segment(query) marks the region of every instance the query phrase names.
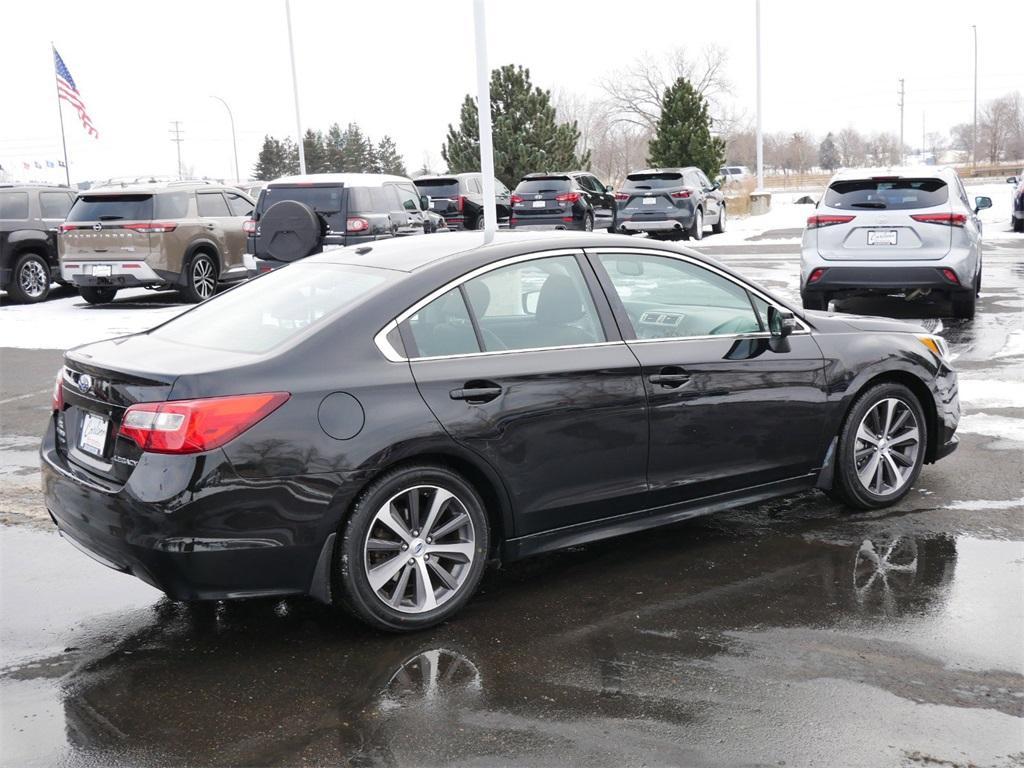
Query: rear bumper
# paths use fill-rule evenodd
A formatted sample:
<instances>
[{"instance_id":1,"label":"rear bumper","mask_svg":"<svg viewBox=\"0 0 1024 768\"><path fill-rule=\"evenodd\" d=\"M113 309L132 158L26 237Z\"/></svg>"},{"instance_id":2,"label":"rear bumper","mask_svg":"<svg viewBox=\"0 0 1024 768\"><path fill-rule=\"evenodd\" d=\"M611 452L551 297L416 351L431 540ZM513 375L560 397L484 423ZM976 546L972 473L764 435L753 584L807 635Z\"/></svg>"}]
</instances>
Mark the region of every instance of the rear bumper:
<instances>
[{"instance_id":1,"label":"rear bumper","mask_svg":"<svg viewBox=\"0 0 1024 768\"><path fill-rule=\"evenodd\" d=\"M61 264L60 273L65 282L81 287L126 287L152 285L166 283L165 279L160 276L147 264L143 261L79 262L70 261ZM96 276L92 272L96 266L110 266L110 276Z\"/></svg>"},{"instance_id":2,"label":"rear bumper","mask_svg":"<svg viewBox=\"0 0 1024 768\"><path fill-rule=\"evenodd\" d=\"M570 217L563 214L558 215L530 216L513 217L509 223L509 228L514 230L531 231L545 231L560 230L581 231L585 229L584 218L575 216ZM571 218L570 222L564 220Z\"/></svg>"},{"instance_id":3,"label":"rear bumper","mask_svg":"<svg viewBox=\"0 0 1024 768\"><path fill-rule=\"evenodd\" d=\"M944 267L876 266L822 266L824 273L816 282L808 282L806 275L801 289L806 293L828 293L832 294L853 293L889 293L928 289L946 291L965 291L973 290L971 283L956 282L950 281L943 273Z\"/></svg>"},{"instance_id":4,"label":"rear bumper","mask_svg":"<svg viewBox=\"0 0 1024 768\"><path fill-rule=\"evenodd\" d=\"M655 220L621 220L617 223L617 227L620 231L637 233L644 232L658 233L681 232L692 227L693 215L687 214L681 216Z\"/></svg>"},{"instance_id":5,"label":"rear bumper","mask_svg":"<svg viewBox=\"0 0 1024 768\"><path fill-rule=\"evenodd\" d=\"M45 504L61 535L98 562L121 572L132 574L177 600L206 600L308 593L317 559L329 532L316 514L299 523L274 509L274 488L244 490L246 482L223 474L234 475L226 461L213 454L197 457L143 455L155 459L148 467L142 460L127 484L118 488L70 464L55 448L52 420L41 446L42 485ZM163 483L178 477L186 487L177 492L146 481L159 474ZM147 499L158 488L160 499Z\"/></svg>"}]
</instances>

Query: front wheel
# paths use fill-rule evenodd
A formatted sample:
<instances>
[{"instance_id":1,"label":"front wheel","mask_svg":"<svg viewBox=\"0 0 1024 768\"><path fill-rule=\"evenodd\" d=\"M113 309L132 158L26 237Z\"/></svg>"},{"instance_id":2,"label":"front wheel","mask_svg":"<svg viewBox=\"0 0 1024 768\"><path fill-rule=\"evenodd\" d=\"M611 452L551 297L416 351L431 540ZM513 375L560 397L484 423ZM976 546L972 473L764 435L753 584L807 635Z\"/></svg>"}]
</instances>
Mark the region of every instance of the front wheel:
<instances>
[{"instance_id":1,"label":"front wheel","mask_svg":"<svg viewBox=\"0 0 1024 768\"><path fill-rule=\"evenodd\" d=\"M46 299L50 291L50 270L45 260L39 255L35 253L26 253L17 260L13 272L12 280L9 286L10 295L13 300L20 303L36 303Z\"/></svg>"},{"instance_id":2,"label":"front wheel","mask_svg":"<svg viewBox=\"0 0 1024 768\"><path fill-rule=\"evenodd\" d=\"M363 492L343 528L335 566L335 592L343 606L367 624L389 631L411 631L431 627L451 617L472 597L482 577L489 545L489 526L483 503L475 489L456 473L441 466L421 465L400 468L384 475Z\"/></svg>"},{"instance_id":3,"label":"front wheel","mask_svg":"<svg viewBox=\"0 0 1024 768\"><path fill-rule=\"evenodd\" d=\"M110 303L114 300L118 289L106 287L81 287L79 290L80 294L85 301L90 304L95 305Z\"/></svg>"},{"instance_id":4,"label":"front wheel","mask_svg":"<svg viewBox=\"0 0 1024 768\"><path fill-rule=\"evenodd\" d=\"M922 408L915 394L903 384L883 383L870 388L856 400L840 433L833 496L849 506L864 510L877 509L894 505L907 494L920 473L927 444L927 426Z\"/></svg>"},{"instance_id":5,"label":"front wheel","mask_svg":"<svg viewBox=\"0 0 1024 768\"><path fill-rule=\"evenodd\" d=\"M953 316L958 319L974 319L976 308L977 292L973 289L966 292L960 292L956 293L951 296Z\"/></svg>"}]
</instances>

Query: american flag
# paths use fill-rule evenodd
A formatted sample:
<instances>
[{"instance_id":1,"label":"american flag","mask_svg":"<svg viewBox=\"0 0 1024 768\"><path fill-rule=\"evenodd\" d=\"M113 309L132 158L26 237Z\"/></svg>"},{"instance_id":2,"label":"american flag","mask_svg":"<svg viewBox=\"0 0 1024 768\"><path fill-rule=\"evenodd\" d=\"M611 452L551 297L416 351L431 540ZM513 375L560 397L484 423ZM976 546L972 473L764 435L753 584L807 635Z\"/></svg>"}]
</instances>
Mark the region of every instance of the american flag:
<instances>
[{"instance_id":1,"label":"american flag","mask_svg":"<svg viewBox=\"0 0 1024 768\"><path fill-rule=\"evenodd\" d=\"M63 60L54 47L53 51L56 73L58 96L72 105L77 112L87 133L98 138L98 133L90 118L72 77Z\"/></svg>"}]
</instances>

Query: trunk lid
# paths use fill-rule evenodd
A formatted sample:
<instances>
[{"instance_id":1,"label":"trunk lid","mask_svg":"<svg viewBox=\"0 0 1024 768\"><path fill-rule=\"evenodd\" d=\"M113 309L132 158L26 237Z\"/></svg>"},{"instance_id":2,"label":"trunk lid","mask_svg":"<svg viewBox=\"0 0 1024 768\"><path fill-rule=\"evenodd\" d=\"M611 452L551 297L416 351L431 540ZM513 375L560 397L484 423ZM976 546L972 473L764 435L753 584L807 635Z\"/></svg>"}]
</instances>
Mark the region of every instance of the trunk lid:
<instances>
[{"instance_id":1,"label":"trunk lid","mask_svg":"<svg viewBox=\"0 0 1024 768\"><path fill-rule=\"evenodd\" d=\"M445 217L460 215L459 200L460 191L458 179L454 178L437 178L435 179L418 179L413 182L421 195L427 195L430 199L430 210Z\"/></svg>"},{"instance_id":2,"label":"trunk lid","mask_svg":"<svg viewBox=\"0 0 1024 768\"><path fill-rule=\"evenodd\" d=\"M145 261L152 249L152 235L146 231L154 218L154 196L150 194L106 194L81 195L76 201L61 229L60 252L65 263L134 260Z\"/></svg>"},{"instance_id":3,"label":"trunk lid","mask_svg":"<svg viewBox=\"0 0 1024 768\"><path fill-rule=\"evenodd\" d=\"M695 191L684 185L683 175L677 172L630 173L616 196L616 203L621 219L642 220L646 218L663 219L665 215L687 207Z\"/></svg>"},{"instance_id":4,"label":"trunk lid","mask_svg":"<svg viewBox=\"0 0 1024 768\"><path fill-rule=\"evenodd\" d=\"M521 181L512 195L513 216L518 219L528 219L532 217L547 217L561 215L571 215L574 203L581 193L573 189L571 179L563 175L551 175L553 176L533 177Z\"/></svg>"}]
</instances>

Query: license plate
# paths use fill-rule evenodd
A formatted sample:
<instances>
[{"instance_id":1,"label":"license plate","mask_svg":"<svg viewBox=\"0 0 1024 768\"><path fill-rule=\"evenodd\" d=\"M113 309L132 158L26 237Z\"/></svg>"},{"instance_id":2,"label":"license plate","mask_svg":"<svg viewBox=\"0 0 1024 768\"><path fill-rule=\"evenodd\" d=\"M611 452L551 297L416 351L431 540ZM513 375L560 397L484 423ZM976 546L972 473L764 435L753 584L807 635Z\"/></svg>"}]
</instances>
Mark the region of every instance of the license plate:
<instances>
[{"instance_id":1,"label":"license plate","mask_svg":"<svg viewBox=\"0 0 1024 768\"><path fill-rule=\"evenodd\" d=\"M535 208L541 208L545 207L546 203L545 201L541 200L539 201L533 201L532 206Z\"/></svg>"},{"instance_id":2,"label":"license plate","mask_svg":"<svg viewBox=\"0 0 1024 768\"><path fill-rule=\"evenodd\" d=\"M897 230L868 230L867 237L867 245L884 245L893 246L897 244Z\"/></svg>"},{"instance_id":3,"label":"license plate","mask_svg":"<svg viewBox=\"0 0 1024 768\"><path fill-rule=\"evenodd\" d=\"M110 277L112 273L112 269L111 265L94 265L92 268L92 275L96 277Z\"/></svg>"},{"instance_id":4,"label":"license plate","mask_svg":"<svg viewBox=\"0 0 1024 768\"><path fill-rule=\"evenodd\" d=\"M645 197L642 202L643 205L652 205L657 203L657 198L653 197Z\"/></svg>"},{"instance_id":5,"label":"license plate","mask_svg":"<svg viewBox=\"0 0 1024 768\"><path fill-rule=\"evenodd\" d=\"M79 441L79 447L85 452L102 457L106 441L108 424L106 419L95 414L87 413L83 419Z\"/></svg>"}]
</instances>

